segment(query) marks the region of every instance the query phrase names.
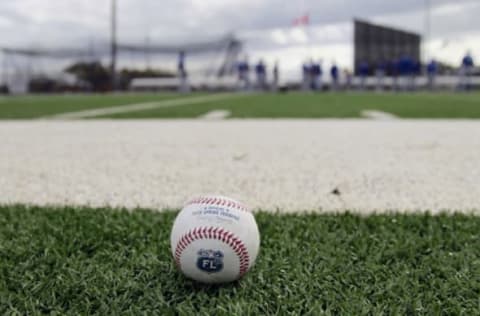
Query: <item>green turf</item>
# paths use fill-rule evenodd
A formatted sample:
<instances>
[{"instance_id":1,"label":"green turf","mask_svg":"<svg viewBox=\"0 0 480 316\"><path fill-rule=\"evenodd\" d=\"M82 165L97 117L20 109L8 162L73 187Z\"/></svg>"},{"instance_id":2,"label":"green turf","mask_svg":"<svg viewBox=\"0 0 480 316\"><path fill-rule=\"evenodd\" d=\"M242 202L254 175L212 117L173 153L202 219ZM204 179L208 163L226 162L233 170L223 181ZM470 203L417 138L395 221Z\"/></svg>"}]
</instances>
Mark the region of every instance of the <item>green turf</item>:
<instances>
[{"instance_id":1,"label":"green turf","mask_svg":"<svg viewBox=\"0 0 480 316\"><path fill-rule=\"evenodd\" d=\"M262 237L261 250L257 264L251 272L239 282L222 286L202 286L183 277L174 267L169 250L169 232L175 212L158 213L143 211L128 212L99 209L76 209L28 208L20 206L0 207L0 314L47 314L151 315L405 315L480 315L480 216L381 215L365 217L350 215L277 215L262 213L256 215Z\"/></svg>"},{"instance_id":2,"label":"green turf","mask_svg":"<svg viewBox=\"0 0 480 316\"><path fill-rule=\"evenodd\" d=\"M105 116L113 118L190 118L197 117L212 110L229 110L232 118L350 118L361 117L362 110L375 110L388 112L403 118L480 118L480 94L476 93L472 94L449 93L445 94L435 93L400 94L356 93L325 93L321 94L305 93L290 93L286 94L270 94L254 95L200 104L156 109L145 111L123 113Z\"/></svg>"},{"instance_id":3,"label":"green turf","mask_svg":"<svg viewBox=\"0 0 480 316\"><path fill-rule=\"evenodd\" d=\"M0 119L24 119L35 118L57 114L76 111L86 110L137 103L164 100L183 96L183 95L172 93L163 93L161 94L90 94L42 95L18 96L7 97L0 99Z\"/></svg>"},{"instance_id":4,"label":"green turf","mask_svg":"<svg viewBox=\"0 0 480 316\"><path fill-rule=\"evenodd\" d=\"M384 94L374 93L298 93L276 94L254 94L241 97L197 104L155 109L151 110L108 115L101 118L194 118L213 110L229 110L234 118L349 118L360 117L362 110L376 110L388 112L404 118L480 118L480 93L463 94L459 93L422 93L396 94L388 93ZM159 94L127 94L43 96L8 97L0 99L0 119L10 119L33 118L75 111L145 102L197 95L199 93L183 95L172 93L163 93Z\"/></svg>"}]
</instances>

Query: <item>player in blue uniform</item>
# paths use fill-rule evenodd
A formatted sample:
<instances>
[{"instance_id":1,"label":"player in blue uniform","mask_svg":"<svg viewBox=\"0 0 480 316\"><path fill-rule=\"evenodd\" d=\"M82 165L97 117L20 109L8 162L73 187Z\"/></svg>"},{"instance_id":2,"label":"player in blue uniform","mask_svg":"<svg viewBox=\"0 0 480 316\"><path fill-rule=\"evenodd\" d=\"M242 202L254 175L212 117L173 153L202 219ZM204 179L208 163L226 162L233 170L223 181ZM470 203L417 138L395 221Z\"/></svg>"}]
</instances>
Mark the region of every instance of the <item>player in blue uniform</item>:
<instances>
[{"instance_id":1,"label":"player in blue uniform","mask_svg":"<svg viewBox=\"0 0 480 316\"><path fill-rule=\"evenodd\" d=\"M387 68L387 64L383 58L377 63L377 65L375 73L377 80L376 88L378 91L382 91L384 88L384 80L386 73Z\"/></svg>"},{"instance_id":2,"label":"player in blue uniform","mask_svg":"<svg viewBox=\"0 0 480 316\"><path fill-rule=\"evenodd\" d=\"M255 70L257 82L257 88L261 90L267 89L266 88L266 67L263 61L264 60L259 60L259 61L255 67Z\"/></svg>"},{"instance_id":3,"label":"player in blue uniform","mask_svg":"<svg viewBox=\"0 0 480 316\"><path fill-rule=\"evenodd\" d=\"M431 90L434 90L435 88L435 82L438 70L438 66L436 60L434 59L432 59L428 64L426 69L427 71L428 84L428 88Z\"/></svg>"},{"instance_id":4,"label":"player in blue uniform","mask_svg":"<svg viewBox=\"0 0 480 316\"><path fill-rule=\"evenodd\" d=\"M360 76L360 88L361 90L365 90L366 89L367 79L369 75L370 69L369 65L367 61L363 60L359 65L358 68L358 72Z\"/></svg>"},{"instance_id":5,"label":"player in blue uniform","mask_svg":"<svg viewBox=\"0 0 480 316\"><path fill-rule=\"evenodd\" d=\"M408 90L411 86L412 71L413 65L412 67L413 62L412 58L405 54L399 59L398 64L398 70L400 77L400 89L403 90Z\"/></svg>"},{"instance_id":6,"label":"player in blue uniform","mask_svg":"<svg viewBox=\"0 0 480 316\"><path fill-rule=\"evenodd\" d=\"M339 71L337 65L334 63L333 63L330 70L331 80L331 89L334 91L338 89L339 75Z\"/></svg>"},{"instance_id":7,"label":"player in blue uniform","mask_svg":"<svg viewBox=\"0 0 480 316\"><path fill-rule=\"evenodd\" d=\"M245 56L244 60L239 62L237 66L239 85L240 85L240 89L245 90L249 90L250 88L250 84L249 71L250 69L247 56Z\"/></svg>"},{"instance_id":8,"label":"player in blue uniform","mask_svg":"<svg viewBox=\"0 0 480 316\"><path fill-rule=\"evenodd\" d=\"M410 90L416 90L416 78L420 76L422 71L422 67L420 61L413 59L411 61L411 68L412 66L410 77Z\"/></svg>"},{"instance_id":9,"label":"player in blue uniform","mask_svg":"<svg viewBox=\"0 0 480 316\"><path fill-rule=\"evenodd\" d=\"M185 61L186 55L184 51L180 51L178 58L177 71L180 81L179 91L182 92L189 92L190 89L187 80L188 75L186 69L185 65Z\"/></svg>"},{"instance_id":10,"label":"player in blue uniform","mask_svg":"<svg viewBox=\"0 0 480 316\"><path fill-rule=\"evenodd\" d=\"M392 87L391 87L393 91L397 91L398 89L398 61L394 60L391 60L387 62L387 74L392 77Z\"/></svg>"},{"instance_id":11,"label":"player in blue uniform","mask_svg":"<svg viewBox=\"0 0 480 316\"><path fill-rule=\"evenodd\" d=\"M467 52L467 54L463 57L460 72L461 80L460 84L462 89L465 90L470 90L471 88L471 76L473 75L474 63L473 58L469 52Z\"/></svg>"},{"instance_id":12,"label":"player in blue uniform","mask_svg":"<svg viewBox=\"0 0 480 316\"><path fill-rule=\"evenodd\" d=\"M311 64L311 70L310 68L311 76L311 88L314 90L322 90L323 86L322 80L323 72L321 64L321 60L319 62Z\"/></svg>"}]
</instances>

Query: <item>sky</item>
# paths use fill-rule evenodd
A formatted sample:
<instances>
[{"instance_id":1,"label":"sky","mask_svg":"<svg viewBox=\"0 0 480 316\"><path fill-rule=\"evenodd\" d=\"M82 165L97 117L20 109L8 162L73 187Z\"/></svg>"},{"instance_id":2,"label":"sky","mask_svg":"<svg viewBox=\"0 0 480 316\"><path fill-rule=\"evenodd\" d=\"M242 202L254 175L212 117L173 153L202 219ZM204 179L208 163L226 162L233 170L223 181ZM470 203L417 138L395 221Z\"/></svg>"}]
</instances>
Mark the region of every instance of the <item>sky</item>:
<instances>
[{"instance_id":1,"label":"sky","mask_svg":"<svg viewBox=\"0 0 480 316\"><path fill-rule=\"evenodd\" d=\"M252 59L263 57L270 63L279 58L284 57L289 67L294 67L309 55L314 58L332 59L329 56L344 55L338 63L347 63L348 53L339 53L350 41L345 26L356 17L425 34L426 3L430 2L430 25L426 52L446 62L457 65L460 58L469 49L475 57L480 58L480 0L306 0L302 1L265 0L118 0L118 34L120 42L143 43L148 39L151 43L181 43L219 37L232 31L246 41L246 46ZM0 2L0 46L29 47L65 47L70 46L83 47L108 42L109 32L110 0L16 0ZM307 13L310 17L310 26L306 28L292 28L293 19ZM328 52L327 56L322 56L323 52Z\"/></svg>"}]
</instances>

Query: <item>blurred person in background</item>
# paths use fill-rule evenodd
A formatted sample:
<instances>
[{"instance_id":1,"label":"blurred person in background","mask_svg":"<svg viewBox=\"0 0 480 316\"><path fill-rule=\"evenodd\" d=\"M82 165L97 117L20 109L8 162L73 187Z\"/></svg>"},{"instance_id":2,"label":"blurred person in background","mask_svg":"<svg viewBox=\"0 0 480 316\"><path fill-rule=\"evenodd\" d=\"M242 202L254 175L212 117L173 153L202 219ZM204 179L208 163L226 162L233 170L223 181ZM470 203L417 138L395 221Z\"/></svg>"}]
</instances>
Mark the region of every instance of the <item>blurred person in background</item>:
<instances>
[{"instance_id":1,"label":"blurred person in background","mask_svg":"<svg viewBox=\"0 0 480 316\"><path fill-rule=\"evenodd\" d=\"M186 56L184 51L180 51L178 58L177 71L180 81L179 91L183 93L189 92L190 88L188 84L188 76L185 65L185 60Z\"/></svg>"},{"instance_id":2,"label":"blurred person in background","mask_svg":"<svg viewBox=\"0 0 480 316\"><path fill-rule=\"evenodd\" d=\"M335 92L338 88L339 75L339 71L337 66L335 62L334 62L331 67L330 71L331 79L331 89Z\"/></svg>"},{"instance_id":3,"label":"blurred person in background","mask_svg":"<svg viewBox=\"0 0 480 316\"><path fill-rule=\"evenodd\" d=\"M392 77L392 87L391 87L393 91L397 91L398 89L398 61L394 60L390 60L387 64L387 70L388 74Z\"/></svg>"},{"instance_id":4,"label":"blurred person in background","mask_svg":"<svg viewBox=\"0 0 480 316\"><path fill-rule=\"evenodd\" d=\"M249 90L250 88L250 82L249 71L250 69L248 61L248 56L245 56L244 60L239 62L237 66L239 84L241 90Z\"/></svg>"},{"instance_id":5,"label":"blurred person in background","mask_svg":"<svg viewBox=\"0 0 480 316\"><path fill-rule=\"evenodd\" d=\"M422 68L420 61L416 60L412 58L411 63L410 82L410 90L415 91L416 89L417 77L421 76Z\"/></svg>"},{"instance_id":6,"label":"blurred person in background","mask_svg":"<svg viewBox=\"0 0 480 316\"><path fill-rule=\"evenodd\" d=\"M407 55L405 54L399 59L398 64L398 70L400 78L399 87L400 85L400 90L404 91L408 90L411 86L412 70L412 66L413 60Z\"/></svg>"},{"instance_id":7,"label":"blurred person in background","mask_svg":"<svg viewBox=\"0 0 480 316\"><path fill-rule=\"evenodd\" d=\"M319 61L311 64L311 87L313 90L317 90L322 91L323 85L322 78L323 74L322 65L321 66L322 61L321 60Z\"/></svg>"},{"instance_id":8,"label":"blurred person in background","mask_svg":"<svg viewBox=\"0 0 480 316\"><path fill-rule=\"evenodd\" d=\"M376 90L378 91L382 91L384 88L384 82L386 71L387 65L384 59L382 57L379 62L377 64L376 70L375 72L377 81L376 84Z\"/></svg>"},{"instance_id":9,"label":"blurred person in background","mask_svg":"<svg viewBox=\"0 0 480 316\"><path fill-rule=\"evenodd\" d=\"M364 60L361 62L360 63L358 68L358 72L360 77L360 90L362 90L362 91L366 89L367 79L369 75L370 68L368 62Z\"/></svg>"},{"instance_id":10,"label":"blurred person in background","mask_svg":"<svg viewBox=\"0 0 480 316\"><path fill-rule=\"evenodd\" d=\"M353 74L352 73L349 69L344 69L343 73L345 78L345 88L346 90L350 90L352 87Z\"/></svg>"},{"instance_id":11,"label":"blurred person in background","mask_svg":"<svg viewBox=\"0 0 480 316\"><path fill-rule=\"evenodd\" d=\"M471 89L471 76L473 75L474 65L473 57L472 57L470 52L467 52L465 56L463 57L461 66L460 71L460 85L461 89L467 91Z\"/></svg>"},{"instance_id":12,"label":"blurred person in background","mask_svg":"<svg viewBox=\"0 0 480 316\"><path fill-rule=\"evenodd\" d=\"M310 89L312 84L311 81L312 76L311 71L311 66L312 68L311 62L305 61L302 66L302 90L306 91Z\"/></svg>"},{"instance_id":13,"label":"blurred person in background","mask_svg":"<svg viewBox=\"0 0 480 316\"><path fill-rule=\"evenodd\" d=\"M266 67L262 59L260 59L255 67L255 71L257 84L257 88L261 90L264 90L266 87Z\"/></svg>"},{"instance_id":14,"label":"blurred person in background","mask_svg":"<svg viewBox=\"0 0 480 316\"><path fill-rule=\"evenodd\" d=\"M279 79L279 65L278 60L276 60L273 69L273 78L272 87L273 91L278 91Z\"/></svg>"},{"instance_id":15,"label":"blurred person in background","mask_svg":"<svg viewBox=\"0 0 480 316\"><path fill-rule=\"evenodd\" d=\"M437 60L433 59L428 63L427 68L428 88L430 90L435 90L435 83L438 70L438 66L436 61Z\"/></svg>"}]
</instances>

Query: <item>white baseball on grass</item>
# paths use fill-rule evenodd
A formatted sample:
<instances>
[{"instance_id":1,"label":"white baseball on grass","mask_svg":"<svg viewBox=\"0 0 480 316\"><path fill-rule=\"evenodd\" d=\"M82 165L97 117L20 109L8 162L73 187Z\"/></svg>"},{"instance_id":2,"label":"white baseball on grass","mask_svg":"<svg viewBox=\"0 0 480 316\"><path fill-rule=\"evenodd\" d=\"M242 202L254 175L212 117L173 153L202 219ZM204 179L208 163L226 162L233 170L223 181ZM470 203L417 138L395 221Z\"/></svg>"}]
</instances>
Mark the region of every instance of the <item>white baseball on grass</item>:
<instances>
[{"instance_id":1,"label":"white baseball on grass","mask_svg":"<svg viewBox=\"0 0 480 316\"><path fill-rule=\"evenodd\" d=\"M212 195L208 195L192 199L184 207L178 215L174 222L171 234L171 250L177 266L187 277L205 283L221 283L230 282L240 278L253 266L259 250L260 240L258 228L254 216L243 204L230 198Z\"/></svg>"}]
</instances>

